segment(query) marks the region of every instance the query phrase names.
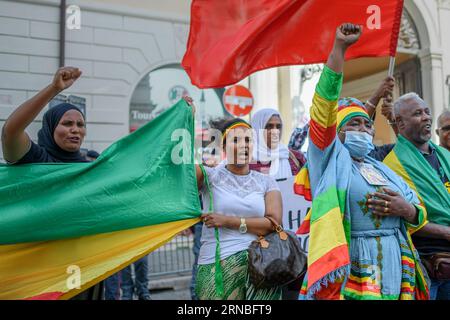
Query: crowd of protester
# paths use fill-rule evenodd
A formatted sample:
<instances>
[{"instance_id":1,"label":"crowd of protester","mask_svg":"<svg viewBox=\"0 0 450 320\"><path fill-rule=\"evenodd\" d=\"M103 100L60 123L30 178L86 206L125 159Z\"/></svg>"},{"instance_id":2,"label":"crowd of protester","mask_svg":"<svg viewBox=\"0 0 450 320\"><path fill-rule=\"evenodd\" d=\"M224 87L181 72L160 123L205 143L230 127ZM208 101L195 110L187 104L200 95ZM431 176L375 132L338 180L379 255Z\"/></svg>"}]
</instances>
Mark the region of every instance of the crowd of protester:
<instances>
[{"instance_id":1,"label":"crowd of protester","mask_svg":"<svg viewBox=\"0 0 450 320\"><path fill-rule=\"evenodd\" d=\"M436 133L439 138L439 145L432 142L432 116L430 107L417 93L408 93L394 100L395 78L388 77L382 81L378 89L366 102L350 97L341 97L345 51L360 39L362 31L358 25L344 24L337 29L334 45L316 88L310 111L311 121L306 127L294 129L287 145L282 144L283 120L278 110L266 108L254 113L249 122L239 118L228 118L211 124L221 133L220 150L215 159L204 159L204 166L196 165L197 184L203 209L202 221L193 226L195 263L192 269L191 299L291 300L304 299L450 299L450 110L445 111L438 117ZM70 163L95 161L100 155L91 149L85 156L79 151L87 134L85 116L77 107L66 103L51 108L44 115L37 142L33 142L25 130L55 96L72 85L81 75L81 70L71 67L65 67L58 70L51 84L16 109L7 120L2 130L3 157L10 166L37 163ZM305 277L283 287L257 288L249 281L248 262L248 248L254 240L273 231L272 220L282 224L283 204L278 181L298 175L302 169L307 170L306 180L312 195L311 234L308 269ZM148 256L144 257L132 264L135 274L133 282L131 265L82 293L73 299L133 299L134 293L140 299L149 301L148 280ZM375 146L373 142L375 131L374 120L376 116L384 116L397 136L395 144ZM220 259L223 293L219 298L216 288L216 238L220 242ZM346 253L351 265L326 255L345 242L349 244ZM301 151L306 139L310 142L306 154ZM187 102L193 106L193 100L186 98ZM381 104L381 115L376 114Z\"/></svg>"}]
</instances>

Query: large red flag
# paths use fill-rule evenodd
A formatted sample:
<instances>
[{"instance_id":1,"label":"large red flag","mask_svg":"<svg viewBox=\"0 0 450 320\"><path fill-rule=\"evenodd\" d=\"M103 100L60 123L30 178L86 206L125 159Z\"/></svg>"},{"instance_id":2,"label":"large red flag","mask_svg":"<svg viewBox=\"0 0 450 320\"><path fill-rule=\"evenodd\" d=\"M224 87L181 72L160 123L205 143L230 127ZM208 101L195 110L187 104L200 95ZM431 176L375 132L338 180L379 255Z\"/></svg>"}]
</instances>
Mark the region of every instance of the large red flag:
<instances>
[{"instance_id":1,"label":"large red flag","mask_svg":"<svg viewBox=\"0 0 450 320\"><path fill-rule=\"evenodd\" d=\"M341 24L347 22L363 25L363 35L356 45L352 46L347 52L346 59L375 56L395 56L403 6L403 0L226 0L193 0L191 8L191 24L187 50L182 63L193 84L201 88L220 87L235 83L256 71L276 66L325 62L332 47L336 28Z\"/></svg>"}]
</instances>

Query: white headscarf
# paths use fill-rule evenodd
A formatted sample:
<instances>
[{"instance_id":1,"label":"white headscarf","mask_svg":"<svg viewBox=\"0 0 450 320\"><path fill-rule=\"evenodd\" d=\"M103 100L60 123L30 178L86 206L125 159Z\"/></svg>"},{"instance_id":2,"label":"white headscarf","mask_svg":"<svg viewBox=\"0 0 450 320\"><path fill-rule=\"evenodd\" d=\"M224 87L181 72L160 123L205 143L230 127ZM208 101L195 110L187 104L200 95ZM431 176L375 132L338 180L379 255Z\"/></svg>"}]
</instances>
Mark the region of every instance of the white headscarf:
<instances>
[{"instance_id":1,"label":"white headscarf","mask_svg":"<svg viewBox=\"0 0 450 320\"><path fill-rule=\"evenodd\" d=\"M271 162L270 170L269 174L276 179L284 179L292 176L292 172L289 160L289 151L286 145L279 143L277 149L269 149L264 138L264 130L268 122L272 116L279 116L281 121L281 115L277 110L269 108L258 110L251 118L251 124L256 134L256 139L254 139L253 159L263 163ZM281 139L281 132L280 137Z\"/></svg>"}]
</instances>

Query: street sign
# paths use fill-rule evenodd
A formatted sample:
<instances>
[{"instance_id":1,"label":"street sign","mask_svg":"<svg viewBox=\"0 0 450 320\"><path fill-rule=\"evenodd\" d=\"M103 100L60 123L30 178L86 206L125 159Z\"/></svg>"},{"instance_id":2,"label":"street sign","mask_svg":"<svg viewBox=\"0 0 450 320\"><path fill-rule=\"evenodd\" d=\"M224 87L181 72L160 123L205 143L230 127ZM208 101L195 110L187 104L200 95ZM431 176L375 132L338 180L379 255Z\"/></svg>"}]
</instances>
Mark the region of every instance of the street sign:
<instances>
[{"instance_id":1,"label":"street sign","mask_svg":"<svg viewBox=\"0 0 450 320\"><path fill-rule=\"evenodd\" d=\"M254 101L253 97L250 91L245 87L240 85L236 85L231 87L226 90L223 96L223 100L226 110L233 115L238 117L243 116L249 114L253 107Z\"/></svg>"}]
</instances>

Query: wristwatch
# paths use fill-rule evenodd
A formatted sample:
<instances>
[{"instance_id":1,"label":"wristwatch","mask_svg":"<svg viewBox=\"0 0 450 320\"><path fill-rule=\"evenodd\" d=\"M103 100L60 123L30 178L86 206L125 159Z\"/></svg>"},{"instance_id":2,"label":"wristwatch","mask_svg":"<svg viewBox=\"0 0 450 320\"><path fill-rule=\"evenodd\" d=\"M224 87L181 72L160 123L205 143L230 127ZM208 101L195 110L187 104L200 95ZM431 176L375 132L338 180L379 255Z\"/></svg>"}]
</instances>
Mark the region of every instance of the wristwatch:
<instances>
[{"instance_id":1,"label":"wristwatch","mask_svg":"<svg viewBox=\"0 0 450 320\"><path fill-rule=\"evenodd\" d=\"M247 226L244 218L242 218L240 219L241 223L239 227L239 232L243 234L247 232Z\"/></svg>"}]
</instances>

